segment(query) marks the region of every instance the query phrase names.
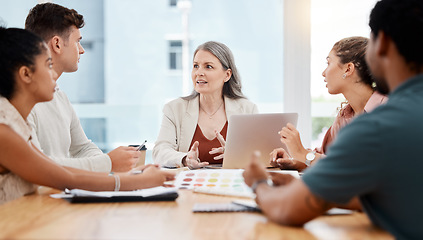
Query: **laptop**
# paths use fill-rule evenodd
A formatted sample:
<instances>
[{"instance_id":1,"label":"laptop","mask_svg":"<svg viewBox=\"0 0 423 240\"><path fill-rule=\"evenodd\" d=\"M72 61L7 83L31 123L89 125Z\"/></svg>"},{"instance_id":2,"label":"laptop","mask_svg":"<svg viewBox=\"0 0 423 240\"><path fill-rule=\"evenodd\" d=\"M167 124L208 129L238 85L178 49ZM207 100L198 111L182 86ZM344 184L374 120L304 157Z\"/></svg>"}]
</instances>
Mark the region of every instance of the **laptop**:
<instances>
[{"instance_id":1,"label":"laptop","mask_svg":"<svg viewBox=\"0 0 423 240\"><path fill-rule=\"evenodd\" d=\"M268 167L270 167L270 159L269 154L276 148L282 148L286 149L286 147L280 140L280 136L278 133L288 122L296 126L298 118L298 113L274 113L272 114L255 114L233 115L229 117L225 149L223 164L223 168L230 169L234 169L245 168L250 163L253 152L257 150L261 152L261 157L260 161Z\"/></svg>"}]
</instances>

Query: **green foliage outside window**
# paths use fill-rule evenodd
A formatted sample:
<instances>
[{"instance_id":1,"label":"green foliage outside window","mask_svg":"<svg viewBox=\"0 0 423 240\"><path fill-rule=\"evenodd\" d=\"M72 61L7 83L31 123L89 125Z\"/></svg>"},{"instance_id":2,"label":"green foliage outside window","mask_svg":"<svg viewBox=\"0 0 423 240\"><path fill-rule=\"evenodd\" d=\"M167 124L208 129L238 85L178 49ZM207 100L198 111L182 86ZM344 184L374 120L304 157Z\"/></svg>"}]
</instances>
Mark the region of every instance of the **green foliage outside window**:
<instances>
[{"instance_id":1,"label":"green foliage outside window","mask_svg":"<svg viewBox=\"0 0 423 240\"><path fill-rule=\"evenodd\" d=\"M333 117L313 117L312 120L312 138L313 140L317 139L319 134L323 131L324 128L329 128L332 124L335 118Z\"/></svg>"}]
</instances>

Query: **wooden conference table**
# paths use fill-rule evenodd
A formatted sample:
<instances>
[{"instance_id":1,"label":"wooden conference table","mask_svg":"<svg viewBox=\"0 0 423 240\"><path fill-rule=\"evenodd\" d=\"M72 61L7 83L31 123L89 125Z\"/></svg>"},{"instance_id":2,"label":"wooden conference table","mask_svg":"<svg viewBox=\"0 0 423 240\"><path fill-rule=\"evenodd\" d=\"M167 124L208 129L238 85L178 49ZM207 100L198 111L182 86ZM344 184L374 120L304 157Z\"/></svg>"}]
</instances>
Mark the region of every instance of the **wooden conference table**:
<instances>
[{"instance_id":1,"label":"wooden conference table","mask_svg":"<svg viewBox=\"0 0 423 240\"><path fill-rule=\"evenodd\" d=\"M0 206L0 239L218 239L346 239L394 239L390 234L371 225L369 220L364 213L355 213L351 215L322 216L300 227L283 226L270 222L260 213L243 212L229 213L192 213L192 208L195 203L213 203L228 202L238 198L194 193L189 190L180 190L176 201L168 202L139 202L72 204L62 199L52 199L48 194L58 191L50 189L9 202Z\"/></svg>"}]
</instances>

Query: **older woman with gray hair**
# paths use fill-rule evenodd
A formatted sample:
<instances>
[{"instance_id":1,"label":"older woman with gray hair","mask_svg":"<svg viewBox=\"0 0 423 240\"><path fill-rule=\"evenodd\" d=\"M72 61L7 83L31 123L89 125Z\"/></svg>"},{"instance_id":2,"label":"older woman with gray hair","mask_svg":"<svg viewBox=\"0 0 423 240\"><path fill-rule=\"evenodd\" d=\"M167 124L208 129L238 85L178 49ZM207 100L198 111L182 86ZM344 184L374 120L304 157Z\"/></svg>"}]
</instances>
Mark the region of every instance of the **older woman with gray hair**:
<instances>
[{"instance_id":1,"label":"older woman with gray hair","mask_svg":"<svg viewBox=\"0 0 423 240\"><path fill-rule=\"evenodd\" d=\"M192 169L203 167L209 164L222 164L229 115L238 114L250 114L258 112L256 105L246 99L241 90L241 80L230 49L225 45L218 42L210 41L201 45L195 50L193 59L192 78L194 89L191 95L173 100L165 105L163 109L163 118L160 132L153 150L153 156L154 162L166 167L181 167L186 166Z\"/></svg>"}]
</instances>

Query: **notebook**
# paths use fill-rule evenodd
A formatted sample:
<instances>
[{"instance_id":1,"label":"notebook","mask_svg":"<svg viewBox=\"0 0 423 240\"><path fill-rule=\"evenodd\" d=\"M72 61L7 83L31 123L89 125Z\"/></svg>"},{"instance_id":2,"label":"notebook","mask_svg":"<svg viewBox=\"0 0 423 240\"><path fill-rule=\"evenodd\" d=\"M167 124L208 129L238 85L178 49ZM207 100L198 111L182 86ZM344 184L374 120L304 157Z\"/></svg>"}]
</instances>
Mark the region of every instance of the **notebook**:
<instances>
[{"instance_id":1,"label":"notebook","mask_svg":"<svg viewBox=\"0 0 423 240\"><path fill-rule=\"evenodd\" d=\"M116 192L112 191L102 191L98 192L94 191L89 191L78 189L74 189L70 190L66 189L65 193L55 194L49 195L53 198L61 198L66 200L72 203L89 203L112 202L122 202L145 201L174 201L178 197L177 188L167 188L161 186L157 187L132 191L120 191Z\"/></svg>"},{"instance_id":2,"label":"notebook","mask_svg":"<svg viewBox=\"0 0 423 240\"><path fill-rule=\"evenodd\" d=\"M261 210L257 207L252 207L248 205L240 204L234 201L235 202L221 203L196 203L193 207L192 211L195 213L199 213L226 212L260 212Z\"/></svg>"},{"instance_id":3,"label":"notebook","mask_svg":"<svg viewBox=\"0 0 423 240\"><path fill-rule=\"evenodd\" d=\"M223 165L223 168L228 168L232 169L239 168L245 168L251 160L252 153L257 150L261 152L261 156L260 160L267 166L270 167L270 162L269 155L272 150L276 148L286 148L286 146L281 143L279 134L278 133L288 122L296 126L298 118L298 113L274 113L272 114L255 114L233 115L229 117Z\"/></svg>"}]
</instances>

